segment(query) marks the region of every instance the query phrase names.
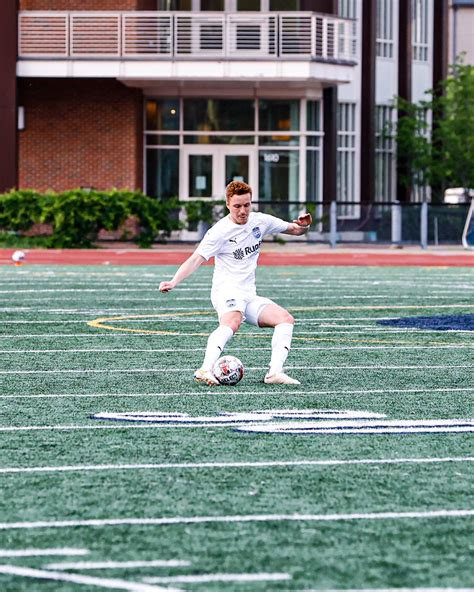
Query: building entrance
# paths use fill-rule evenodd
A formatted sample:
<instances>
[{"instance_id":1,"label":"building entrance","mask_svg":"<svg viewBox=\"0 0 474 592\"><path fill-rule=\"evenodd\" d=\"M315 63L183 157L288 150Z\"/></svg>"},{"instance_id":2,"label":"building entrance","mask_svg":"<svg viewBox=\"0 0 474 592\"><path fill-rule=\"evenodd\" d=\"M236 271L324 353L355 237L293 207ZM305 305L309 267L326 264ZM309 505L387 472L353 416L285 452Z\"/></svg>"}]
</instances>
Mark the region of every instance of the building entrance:
<instances>
[{"instance_id":1,"label":"building entrance","mask_svg":"<svg viewBox=\"0 0 474 592\"><path fill-rule=\"evenodd\" d=\"M181 199L200 199L204 198L223 199L225 186L232 180L243 181L250 184L254 190L255 199L257 190L255 174L256 164L255 148L247 146L237 146L208 145L204 146L191 146L183 147L181 151L181 169L179 194Z\"/></svg>"}]
</instances>

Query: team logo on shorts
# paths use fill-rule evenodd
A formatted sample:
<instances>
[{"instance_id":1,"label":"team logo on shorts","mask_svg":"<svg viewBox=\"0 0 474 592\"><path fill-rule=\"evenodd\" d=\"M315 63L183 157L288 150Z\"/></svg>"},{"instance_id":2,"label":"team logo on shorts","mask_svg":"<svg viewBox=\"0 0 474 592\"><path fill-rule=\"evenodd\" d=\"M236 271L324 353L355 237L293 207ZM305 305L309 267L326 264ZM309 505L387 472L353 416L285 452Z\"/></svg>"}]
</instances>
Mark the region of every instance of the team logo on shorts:
<instances>
[{"instance_id":1,"label":"team logo on shorts","mask_svg":"<svg viewBox=\"0 0 474 592\"><path fill-rule=\"evenodd\" d=\"M257 239L261 237L261 231L259 227L257 226L252 229L253 234Z\"/></svg>"},{"instance_id":2,"label":"team logo on shorts","mask_svg":"<svg viewBox=\"0 0 474 592\"><path fill-rule=\"evenodd\" d=\"M230 299L225 302L227 308L232 308L236 306L236 300L234 299Z\"/></svg>"},{"instance_id":3,"label":"team logo on shorts","mask_svg":"<svg viewBox=\"0 0 474 592\"><path fill-rule=\"evenodd\" d=\"M241 248L237 248L233 253L234 258L240 260L244 258L244 252Z\"/></svg>"}]
</instances>

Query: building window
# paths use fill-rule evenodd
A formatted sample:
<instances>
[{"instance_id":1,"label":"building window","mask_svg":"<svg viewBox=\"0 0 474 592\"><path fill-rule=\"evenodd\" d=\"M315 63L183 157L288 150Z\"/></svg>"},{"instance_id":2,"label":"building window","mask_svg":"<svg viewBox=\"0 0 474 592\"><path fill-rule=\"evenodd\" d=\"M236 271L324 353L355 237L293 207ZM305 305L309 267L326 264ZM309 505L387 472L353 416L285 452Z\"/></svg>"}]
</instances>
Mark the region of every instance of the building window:
<instances>
[{"instance_id":1,"label":"building window","mask_svg":"<svg viewBox=\"0 0 474 592\"><path fill-rule=\"evenodd\" d=\"M300 0L270 0L269 5L269 11L301 11Z\"/></svg>"},{"instance_id":2,"label":"building window","mask_svg":"<svg viewBox=\"0 0 474 592\"><path fill-rule=\"evenodd\" d=\"M237 11L260 11L260 0L237 0Z\"/></svg>"},{"instance_id":3,"label":"building window","mask_svg":"<svg viewBox=\"0 0 474 592\"><path fill-rule=\"evenodd\" d=\"M356 0L339 0L338 5L338 14L341 18L345 18L356 19L357 17L357 13Z\"/></svg>"},{"instance_id":4,"label":"building window","mask_svg":"<svg viewBox=\"0 0 474 592\"><path fill-rule=\"evenodd\" d=\"M179 131L179 100L175 99L168 99L170 100L150 101L146 101L145 110L146 121L145 123L147 131Z\"/></svg>"},{"instance_id":5,"label":"building window","mask_svg":"<svg viewBox=\"0 0 474 592\"><path fill-rule=\"evenodd\" d=\"M210 174L228 166L230 178L234 178L233 169L240 171L246 168L245 179L250 177L262 209L273 208L277 201L279 212L292 219L297 217L300 203L321 201L322 157L323 132L321 102L317 100L297 99L270 99L176 98L145 99L144 112L145 126L144 137L146 193L161 199L178 195L182 199L196 197L195 187L189 185L189 179L199 179L201 197L220 195L225 186L220 172ZM214 159L211 168L209 156Z\"/></svg>"},{"instance_id":6,"label":"building window","mask_svg":"<svg viewBox=\"0 0 474 592\"><path fill-rule=\"evenodd\" d=\"M356 21L357 17L357 0L339 0L338 5L338 16L342 18L352 19L352 22L350 26L350 55L355 56L357 52L357 25ZM339 42L343 42L343 36L341 35Z\"/></svg>"},{"instance_id":7,"label":"building window","mask_svg":"<svg viewBox=\"0 0 474 592\"><path fill-rule=\"evenodd\" d=\"M353 103L339 103L337 114L337 202L355 202L355 172L356 150L356 105ZM352 217L356 215L357 211L354 203L350 203L350 205L340 207L338 211L341 217Z\"/></svg>"},{"instance_id":8,"label":"building window","mask_svg":"<svg viewBox=\"0 0 474 592\"><path fill-rule=\"evenodd\" d=\"M393 48L394 44L393 29L393 15L394 13L393 0L377 0L376 37L376 54L378 57L389 58L393 58Z\"/></svg>"},{"instance_id":9,"label":"building window","mask_svg":"<svg viewBox=\"0 0 474 592\"><path fill-rule=\"evenodd\" d=\"M184 99L183 106L184 130L187 131L208 132L231 131L253 131L254 127L254 100L212 99Z\"/></svg>"},{"instance_id":10,"label":"building window","mask_svg":"<svg viewBox=\"0 0 474 592\"><path fill-rule=\"evenodd\" d=\"M146 147L146 191L149 196L161 199L166 199L178 196L179 190L179 149L173 149L155 148Z\"/></svg>"},{"instance_id":11,"label":"building window","mask_svg":"<svg viewBox=\"0 0 474 592\"><path fill-rule=\"evenodd\" d=\"M308 100L307 105L307 114L306 118L307 122L306 151L306 200L309 202L316 202L321 201L321 186L322 182L321 167L322 160L321 156L322 142L322 123L321 119L322 115L321 102Z\"/></svg>"},{"instance_id":12,"label":"building window","mask_svg":"<svg viewBox=\"0 0 474 592\"><path fill-rule=\"evenodd\" d=\"M192 0L158 0L157 5L157 10L162 11L190 11L192 8Z\"/></svg>"},{"instance_id":13,"label":"building window","mask_svg":"<svg viewBox=\"0 0 474 592\"><path fill-rule=\"evenodd\" d=\"M272 150L259 150L259 202L264 206L263 201L272 202L270 211L264 207L260 209L269 213L285 219L294 219L299 209L300 196L299 191L299 151L293 150Z\"/></svg>"},{"instance_id":14,"label":"building window","mask_svg":"<svg viewBox=\"0 0 474 592\"><path fill-rule=\"evenodd\" d=\"M376 121L375 174L375 201L380 202L390 202L394 200L395 184L395 160L394 141L390 134L390 128L393 122L393 115L394 109L390 106L376 106Z\"/></svg>"},{"instance_id":15,"label":"building window","mask_svg":"<svg viewBox=\"0 0 474 592\"><path fill-rule=\"evenodd\" d=\"M415 61L428 62L428 33L429 13L428 0L413 0L412 5L413 14L412 21L412 32L413 54L413 58Z\"/></svg>"}]
</instances>

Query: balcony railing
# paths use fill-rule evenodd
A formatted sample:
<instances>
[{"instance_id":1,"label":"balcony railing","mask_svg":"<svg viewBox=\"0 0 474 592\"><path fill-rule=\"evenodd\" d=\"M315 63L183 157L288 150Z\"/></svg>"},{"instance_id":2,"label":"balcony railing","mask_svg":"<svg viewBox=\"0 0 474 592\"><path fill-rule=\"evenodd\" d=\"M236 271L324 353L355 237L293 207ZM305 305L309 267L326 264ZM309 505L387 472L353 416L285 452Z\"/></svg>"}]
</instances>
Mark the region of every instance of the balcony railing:
<instances>
[{"instance_id":1,"label":"balcony railing","mask_svg":"<svg viewBox=\"0 0 474 592\"><path fill-rule=\"evenodd\" d=\"M19 58L31 59L237 59L310 59L328 61L355 61L354 21L308 12L235 13L163 12L92 12L22 11L19 15Z\"/></svg>"}]
</instances>

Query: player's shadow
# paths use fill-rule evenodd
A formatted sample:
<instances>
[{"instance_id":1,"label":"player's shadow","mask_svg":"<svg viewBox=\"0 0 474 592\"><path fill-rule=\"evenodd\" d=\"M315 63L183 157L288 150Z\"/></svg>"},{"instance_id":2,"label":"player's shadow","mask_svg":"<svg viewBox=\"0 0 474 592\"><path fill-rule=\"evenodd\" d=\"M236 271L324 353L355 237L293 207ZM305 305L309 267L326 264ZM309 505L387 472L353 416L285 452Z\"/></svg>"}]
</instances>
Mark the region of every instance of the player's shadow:
<instances>
[{"instance_id":1,"label":"player's shadow","mask_svg":"<svg viewBox=\"0 0 474 592\"><path fill-rule=\"evenodd\" d=\"M442 331L457 330L470 331L474 331L474 314L460 314L456 315L447 315L423 317L409 317L394 319L389 319L377 321L379 325L402 328L409 328L424 329Z\"/></svg>"}]
</instances>

